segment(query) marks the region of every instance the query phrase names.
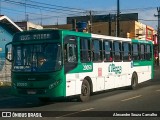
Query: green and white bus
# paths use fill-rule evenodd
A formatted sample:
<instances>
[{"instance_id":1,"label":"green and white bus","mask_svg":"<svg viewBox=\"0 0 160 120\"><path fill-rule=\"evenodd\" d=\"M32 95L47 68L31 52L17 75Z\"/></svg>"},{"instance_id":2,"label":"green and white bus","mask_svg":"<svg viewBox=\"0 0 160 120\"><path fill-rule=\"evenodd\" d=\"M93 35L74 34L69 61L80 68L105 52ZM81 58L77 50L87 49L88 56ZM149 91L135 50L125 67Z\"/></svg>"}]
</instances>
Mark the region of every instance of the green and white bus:
<instances>
[{"instance_id":1,"label":"green and white bus","mask_svg":"<svg viewBox=\"0 0 160 120\"><path fill-rule=\"evenodd\" d=\"M64 30L35 30L31 31L26 31L15 34L12 42L6 45L6 59L12 62L11 74L12 86L12 91L15 95L22 96L36 96L41 100L45 100L50 98L54 99L63 98L71 96L79 96L81 101L87 101L92 93L121 87L129 86L133 89L137 87L138 83L144 82L153 78L153 45L151 41L139 40L107 36L87 33Z\"/></svg>"}]
</instances>

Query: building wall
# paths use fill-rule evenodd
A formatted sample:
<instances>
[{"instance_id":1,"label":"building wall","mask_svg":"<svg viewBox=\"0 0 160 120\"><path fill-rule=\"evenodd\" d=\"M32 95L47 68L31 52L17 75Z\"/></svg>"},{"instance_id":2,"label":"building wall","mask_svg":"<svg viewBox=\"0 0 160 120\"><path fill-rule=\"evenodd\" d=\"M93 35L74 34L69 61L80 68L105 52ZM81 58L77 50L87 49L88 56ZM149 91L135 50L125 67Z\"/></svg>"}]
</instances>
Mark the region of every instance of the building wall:
<instances>
[{"instance_id":1,"label":"building wall","mask_svg":"<svg viewBox=\"0 0 160 120\"><path fill-rule=\"evenodd\" d=\"M143 24L139 22L135 21L135 37L136 39L140 39L145 40L146 38L146 25Z\"/></svg>"},{"instance_id":2,"label":"building wall","mask_svg":"<svg viewBox=\"0 0 160 120\"><path fill-rule=\"evenodd\" d=\"M149 26L146 26L146 40L153 40L153 35L154 37L155 32L153 28Z\"/></svg>"},{"instance_id":3,"label":"building wall","mask_svg":"<svg viewBox=\"0 0 160 120\"><path fill-rule=\"evenodd\" d=\"M43 29L43 26L39 25L29 22L16 22L16 23L21 29L26 30L40 29Z\"/></svg>"},{"instance_id":4,"label":"building wall","mask_svg":"<svg viewBox=\"0 0 160 120\"><path fill-rule=\"evenodd\" d=\"M0 27L0 81L1 83L5 82L9 82L11 81L10 77L11 79L10 75L11 77L10 73L11 74L10 70L11 68L11 63L10 63L6 60L5 59L5 45L10 42L12 41L13 35L6 30L6 29L1 26Z\"/></svg>"},{"instance_id":5,"label":"building wall","mask_svg":"<svg viewBox=\"0 0 160 120\"><path fill-rule=\"evenodd\" d=\"M61 25L45 25L44 24L43 29L61 29L72 30L72 24L63 24Z\"/></svg>"},{"instance_id":6,"label":"building wall","mask_svg":"<svg viewBox=\"0 0 160 120\"><path fill-rule=\"evenodd\" d=\"M35 24L30 22L27 22L27 30L38 29L42 29L44 28L40 25Z\"/></svg>"},{"instance_id":7,"label":"building wall","mask_svg":"<svg viewBox=\"0 0 160 120\"><path fill-rule=\"evenodd\" d=\"M4 57L5 51L5 44L6 44L12 41L13 35L11 34L7 31L1 26L0 27L0 44L1 42L0 47L0 57L4 56L2 57Z\"/></svg>"},{"instance_id":8,"label":"building wall","mask_svg":"<svg viewBox=\"0 0 160 120\"><path fill-rule=\"evenodd\" d=\"M135 21L121 21L120 24L120 37L125 37L125 38L129 37L130 38L134 38L135 34ZM98 23L93 23L92 29L93 28L92 32L96 34L109 35L109 23L107 22L96 22ZM117 35L116 28L116 24L117 23L113 22L111 24L111 36L117 36L116 33Z\"/></svg>"}]
</instances>

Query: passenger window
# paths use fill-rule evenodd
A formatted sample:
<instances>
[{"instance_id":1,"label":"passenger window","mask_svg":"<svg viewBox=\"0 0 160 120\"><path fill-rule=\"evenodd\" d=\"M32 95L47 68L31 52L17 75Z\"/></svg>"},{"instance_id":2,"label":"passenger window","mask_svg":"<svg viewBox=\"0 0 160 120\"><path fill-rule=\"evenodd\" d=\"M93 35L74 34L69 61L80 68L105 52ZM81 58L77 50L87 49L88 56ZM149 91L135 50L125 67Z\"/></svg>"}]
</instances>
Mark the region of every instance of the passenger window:
<instances>
[{"instance_id":1,"label":"passenger window","mask_svg":"<svg viewBox=\"0 0 160 120\"><path fill-rule=\"evenodd\" d=\"M145 46L146 45L142 44L140 46L140 60L144 60L145 58Z\"/></svg>"},{"instance_id":2,"label":"passenger window","mask_svg":"<svg viewBox=\"0 0 160 120\"><path fill-rule=\"evenodd\" d=\"M132 56L133 60L139 60L139 55L138 48L138 44L135 44L135 42L132 46Z\"/></svg>"},{"instance_id":3,"label":"passenger window","mask_svg":"<svg viewBox=\"0 0 160 120\"><path fill-rule=\"evenodd\" d=\"M90 43L90 39L86 38L81 38L80 41L80 50L81 62L87 62L91 61L91 48L90 45L91 47Z\"/></svg>"},{"instance_id":4,"label":"passenger window","mask_svg":"<svg viewBox=\"0 0 160 120\"><path fill-rule=\"evenodd\" d=\"M112 42L110 41L104 41L103 45L104 51L104 59L105 63L107 61L113 61L112 48Z\"/></svg>"},{"instance_id":5,"label":"passenger window","mask_svg":"<svg viewBox=\"0 0 160 120\"><path fill-rule=\"evenodd\" d=\"M145 51L146 60L151 60L152 58L152 56L151 45L146 45L146 51L145 49L146 53Z\"/></svg>"},{"instance_id":6,"label":"passenger window","mask_svg":"<svg viewBox=\"0 0 160 120\"><path fill-rule=\"evenodd\" d=\"M121 55L121 43L116 41L117 42L114 42L113 46L114 44L114 61L121 61L122 60Z\"/></svg>"},{"instance_id":7,"label":"passenger window","mask_svg":"<svg viewBox=\"0 0 160 120\"><path fill-rule=\"evenodd\" d=\"M131 59L131 44L127 42L123 42L122 46L123 50L123 61L130 61Z\"/></svg>"},{"instance_id":8,"label":"passenger window","mask_svg":"<svg viewBox=\"0 0 160 120\"><path fill-rule=\"evenodd\" d=\"M92 43L93 56L93 60L94 62L98 62L102 61L102 42L98 40L93 40Z\"/></svg>"}]
</instances>

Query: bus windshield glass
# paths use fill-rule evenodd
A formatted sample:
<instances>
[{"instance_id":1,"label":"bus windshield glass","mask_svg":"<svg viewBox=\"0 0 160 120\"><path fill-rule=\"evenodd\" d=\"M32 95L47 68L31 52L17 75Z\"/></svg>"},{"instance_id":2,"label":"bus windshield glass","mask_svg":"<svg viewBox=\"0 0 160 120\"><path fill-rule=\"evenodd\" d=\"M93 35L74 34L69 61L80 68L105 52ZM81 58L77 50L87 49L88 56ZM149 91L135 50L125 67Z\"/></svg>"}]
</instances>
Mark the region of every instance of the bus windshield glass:
<instances>
[{"instance_id":1,"label":"bus windshield glass","mask_svg":"<svg viewBox=\"0 0 160 120\"><path fill-rule=\"evenodd\" d=\"M29 45L25 44L21 45L15 45L14 48L14 56L13 71L28 72L44 72L55 71L60 70L62 65L61 54L61 48L60 44L56 43L45 43L41 44L35 44Z\"/></svg>"}]
</instances>

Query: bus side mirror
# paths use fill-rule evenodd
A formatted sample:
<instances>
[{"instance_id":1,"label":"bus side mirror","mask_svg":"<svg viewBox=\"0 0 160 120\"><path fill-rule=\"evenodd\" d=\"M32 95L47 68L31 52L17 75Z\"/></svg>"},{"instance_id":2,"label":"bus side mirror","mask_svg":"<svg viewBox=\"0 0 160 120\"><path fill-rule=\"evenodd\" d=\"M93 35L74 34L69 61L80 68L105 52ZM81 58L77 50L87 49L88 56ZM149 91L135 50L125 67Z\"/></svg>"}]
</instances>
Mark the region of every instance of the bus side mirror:
<instances>
[{"instance_id":1,"label":"bus side mirror","mask_svg":"<svg viewBox=\"0 0 160 120\"><path fill-rule=\"evenodd\" d=\"M13 60L12 51L12 42L11 42L5 45L5 58L10 62L14 61Z\"/></svg>"}]
</instances>

